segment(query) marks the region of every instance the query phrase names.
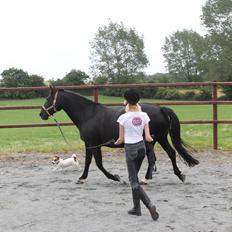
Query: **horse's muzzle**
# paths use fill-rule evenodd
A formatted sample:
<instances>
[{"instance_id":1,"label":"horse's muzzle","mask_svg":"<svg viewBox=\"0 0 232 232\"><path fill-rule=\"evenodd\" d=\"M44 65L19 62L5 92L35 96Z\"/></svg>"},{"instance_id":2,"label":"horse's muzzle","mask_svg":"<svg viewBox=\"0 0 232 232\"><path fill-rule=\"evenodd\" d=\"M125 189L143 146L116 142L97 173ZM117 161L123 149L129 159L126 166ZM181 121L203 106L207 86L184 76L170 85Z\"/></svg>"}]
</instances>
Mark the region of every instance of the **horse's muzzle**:
<instances>
[{"instance_id":1,"label":"horse's muzzle","mask_svg":"<svg viewBox=\"0 0 232 232\"><path fill-rule=\"evenodd\" d=\"M42 120L48 120L49 116L46 114L48 113L42 112L39 114Z\"/></svg>"}]
</instances>

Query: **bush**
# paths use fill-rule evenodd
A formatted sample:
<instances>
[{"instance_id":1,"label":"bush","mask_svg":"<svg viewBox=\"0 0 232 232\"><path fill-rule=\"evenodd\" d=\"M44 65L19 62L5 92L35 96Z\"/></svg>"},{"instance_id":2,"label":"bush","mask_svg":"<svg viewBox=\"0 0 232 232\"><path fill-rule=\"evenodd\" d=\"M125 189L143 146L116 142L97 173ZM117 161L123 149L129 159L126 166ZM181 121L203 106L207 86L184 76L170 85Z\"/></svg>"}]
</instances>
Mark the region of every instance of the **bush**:
<instances>
[{"instance_id":1,"label":"bush","mask_svg":"<svg viewBox=\"0 0 232 232\"><path fill-rule=\"evenodd\" d=\"M139 95L140 93L141 98L145 98L154 99L156 98L156 94L158 90L157 88L140 88L139 90L138 88Z\"/></svg>"},{"instance_id":2,"label":"bush","mask_svg":"<svg viewBox=\"0 0 232 232\"><path fill-rule=\"evenodd\" d=\"M0 92L0 99L30 99L34 98L45 97L47 96L47 92L45 91L40 90L37 90L33 91L20 91L10 92L8 91L4 92Z\"/></svg>"},{"instance_id":3,"label":"bush","mask_svg":"<svg viewBox=\"0 0 232 232\"><path fill-rule=\"evenodd\" d=\"M226 94L222 97L224 97L224 100L232 100L232 86L224 86L223 89L223 93Z\"/></svg>"},{"instance_id":4,"label":"bush","mask_svg":"<svg viewBox=\"0 0 232 232\"><path fill-rule=\"evenodd\" d=\"M210 88L208 87L203 87L205 88L201 88L200 93L196 95L195 99L198 100L211 100L212 98L212 93Z\"/></svg>"},{"instance_id":5,"label":"bush","mask_svg":"<svg viewBox=\"0 0 232 232\"><path fill-rule=\"evenodd\" d=\"M135 90L140 94L141 99L142 98L156 98L156 94L157 90L156 88L139 88ZM101 91L101 94L108 96L116 96L121 97L125 94L123 93L127 90L124 88L113 88L111 89L105 89Z\"/></svg>"},{"instance_id":6,"label":"bush","mask_svg":"<svg viewBox=\"0 0 232 232\"><path fill-rule=\"evenodd\" d=\"M183 100L194 100L196 96L196 93L193 91L188 91L184 93L182 97Z\"/></svg>"},{"instance_id":7,"label":"bush","mask_svg":"<svg viewBox=\"0 0 232 232\"><path fill-rule=\"evenodd\" d=\"M175 89L163 88L159 88L157 91L157 92L155 96L155 98L159 99L172 100L180 100L182 98L182 94L177 90Z\"/></svg>"},{"instance_id":8,"label":"bush","mask_svg":"<svg viewBox=\"0 0 232 232\"><path fill-rule=\"evenodd\" d=\"M108 96L113 96L122 97L125 91L125 89L121 88L122 89L116 88L109 89L111 88L107 89L105 89L101 91L101 94Z\"/></svg>"}]
</instances>

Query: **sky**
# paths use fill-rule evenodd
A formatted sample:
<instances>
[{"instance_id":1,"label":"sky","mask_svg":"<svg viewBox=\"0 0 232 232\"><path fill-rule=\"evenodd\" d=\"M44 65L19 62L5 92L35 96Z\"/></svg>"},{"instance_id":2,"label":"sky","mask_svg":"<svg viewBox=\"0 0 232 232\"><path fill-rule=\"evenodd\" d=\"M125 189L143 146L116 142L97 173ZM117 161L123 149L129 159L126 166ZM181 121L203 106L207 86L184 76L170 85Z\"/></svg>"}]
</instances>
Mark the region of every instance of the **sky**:
<instances>
[{"instance_id":1,"label":"sky","mask_svg":"<svg viewBox=\"0 0 232 232\"><path fill-rule=\"evenodd\" d=\"M84 71L91 76L89 69L90 65L90 44L93 40L98 28L108 24L108 19L118 23L123 23L126 28L133 28L143 38L145 46L145 53L149 60L149 66L144 70L148 74L152 74L166 72L164 60L162 53L162 47L165 42L165 37L168 37L178 30L186 29L195 31L202 35L205 35L205 29L201 23L200 17L202 13L202 7L207 0L19 0L0 0L0 74L4 70L12 67L22 69L30 74L35 74L40 75L46 79L55 79L62 78L73 69Z\"/></svg>"}]
</instances>

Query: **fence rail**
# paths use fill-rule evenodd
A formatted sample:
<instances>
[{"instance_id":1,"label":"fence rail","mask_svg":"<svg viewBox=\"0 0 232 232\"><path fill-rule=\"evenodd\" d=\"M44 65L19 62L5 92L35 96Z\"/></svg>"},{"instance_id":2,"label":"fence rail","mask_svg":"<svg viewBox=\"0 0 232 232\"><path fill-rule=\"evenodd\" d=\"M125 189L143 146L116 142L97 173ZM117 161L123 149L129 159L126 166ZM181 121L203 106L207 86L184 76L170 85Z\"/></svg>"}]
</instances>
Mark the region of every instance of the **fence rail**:
<instances>
[{"instance_id":1,"label":"fence rail","mask_svg":"<svg viewBox=\"0 0 232 232\"><path fill-rule=\"evenodd\" d=\"M156 83L136 84L132 84L94 85L72 86L57 86L60 88L71 90L92 89L93 93L94 101L98 103L99 92L101 89L112 88L148 88L167 87L171 88L178 87L187 87L212 86L212 100L208 101L176 101L158 102L153 104L162 105L212 105L212 120L181 120L180 123L183 124L213 124L213 148L218 150L218 124L232 124L232 120L218 120L218 105L231 105L232 101L218 101L218 86L232 86L232 82L221 82L213 81L211 82L195 82L187 83L183 82L177 83ZM17 128L40 127L47 127L56 126L56 123L39 123L35 124L8 124L0 125L0 129L3 128ZM6 92L24 91L47 90L49 89L49 87L42 87L28 87L6 88L0 88L0 92ZM0 106L0 110L21 110L40 109L42 106L35 105L33 106ZM113 103L109 104L104 105L112 106L123 105L120 103ZM68 126L73 125L73 123L59 123L63 126Z\"/></svg>"}]
</instances>

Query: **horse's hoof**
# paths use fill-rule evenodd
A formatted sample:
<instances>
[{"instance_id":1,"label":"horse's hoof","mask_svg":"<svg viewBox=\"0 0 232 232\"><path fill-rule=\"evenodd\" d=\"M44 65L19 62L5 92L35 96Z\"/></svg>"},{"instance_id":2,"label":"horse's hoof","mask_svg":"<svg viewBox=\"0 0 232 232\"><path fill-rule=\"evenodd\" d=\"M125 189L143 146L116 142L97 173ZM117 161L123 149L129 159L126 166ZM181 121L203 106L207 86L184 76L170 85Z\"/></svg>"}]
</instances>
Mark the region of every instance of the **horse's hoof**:
<instances>
[{"instance_id":1,"label":"horse's hoof","mask_svg":"<svg viewBox=\"0 0 232 232\"><path fill-rule=\"evenodd\" d=\"M115 176L114 174L114 179L115 181L119 181L120 183L121 180L120 176L116 174Z\"/></svg>"},{"instance_id":2,"label":"horse's hoof","mask_svg":"<svg viewBox=\"0 0 232 232\"><path fill-rule=\"evenodd\" d=\"M186 178L187 177L183 174L182 173L179 177L182 182L184 183Z\"/></svg>"},{"instance_id":3,"label":"horse's hoof","mask_svg":"<svg viewBox=\"0 0 232 232\"><path fill-rule=\"evenodd\" d=\"M85 180L83 179L79 179L74 183L79 184L84 184L85 182Z\"/></svg>"}]
</instances>

